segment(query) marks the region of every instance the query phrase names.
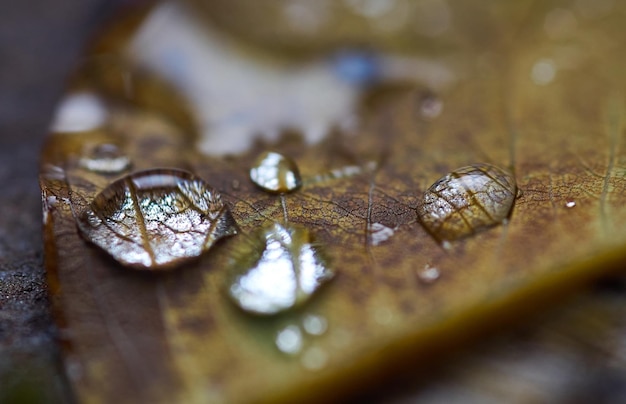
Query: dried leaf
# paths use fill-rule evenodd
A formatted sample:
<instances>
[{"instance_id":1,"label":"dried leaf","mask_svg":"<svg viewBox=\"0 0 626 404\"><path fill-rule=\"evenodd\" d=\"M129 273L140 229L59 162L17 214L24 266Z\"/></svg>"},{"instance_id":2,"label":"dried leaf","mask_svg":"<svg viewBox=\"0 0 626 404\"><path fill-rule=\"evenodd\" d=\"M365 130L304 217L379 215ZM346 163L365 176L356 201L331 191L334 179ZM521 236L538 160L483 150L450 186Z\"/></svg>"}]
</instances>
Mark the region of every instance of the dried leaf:
<instances>
[{"instance_id":1,"label":"dried leaf","mask_svg":"<svg viewBox=\"0 0 626 404\"><path fill-rule=\"evenodd\" d=\"M343 107L360 98L355 127L336 121L347 111L329 104L342 97L328 96L315 116L298 79L287 82L295 92L272 91L284 79L298 77L324 91L342 87L328 74L310 76L306 68L291 76L248 59L261 73L254 78L247 63L225 63L226 54L203 60L202 52L174 66L186 74L170 76L159 49L198 50L207 39L206 49L219 49L179 6L167 6L154 16L165 18L168 7L175 17L164 26L176 28L160 38L158 29L139 31L141 39L129 41L140 62L153 68L185 94L174 96L163 82L132 68L133 64L120 64L132 80L128 90L101 68L81 73L80 88L105 98L106 119L79 133L54 133L44 151L42 173L47 262L67 344L65 359L69 377L81 402L297 401L331 397L363 388L363 380L373 380L408 357L428 356L528 310L609 270L626 255L624 123L623 28L621 5L614 4L613 13L592 17L558 2L518 3L494 8L482 2L469 14L462 6L450 5L455 27L441 37L443 45L432 52L431 65L412 54L403 59L382 53L383 66L434 66L444 75L406 75L414 69L384 70L395 80L365 94L350 86ZM303 308L272 318L258 318L239 311L225 295L229 284L228 261L240 252L235 239L223 240L199 261L167 275L147 277L121 269L79 238L70 205L91 202L113 179L78 165L82 152L102 142L117 144L136 170L168 166L188 169L211 183L222 195L245 236L266 225L284 221L307 228L323 248L338 276ZM417 220L417 211L424 192L439 178L459 167L484 163L510 168L521 191L508 222L454 242L445 250ZM249 171L258 155L270 148L297 161L304 184L299 191L281 196L267 194L249 181ZM222 92L210 93L204 89L231 74L242 80L262 78L267 94L245 86L250 102L244 106L233 81ZM577 22L573 28L546 29L556 7L566 8ZM309 316L324 320L322 336L305 330ZM227 118L253 111L243 126L230 126ZM220 141L234 156L219 155ZM252 128L259 137L237 137ZM319 139L320 126L333 134ZM294 129L278 138L275 133L286 127ZM297 114L288 107L306 104ZM99 51L115 52L104 42ZM177 102L185 97L194 109ZM440 103L432 102L433 90Z\"/></svg>"}]
</instances>

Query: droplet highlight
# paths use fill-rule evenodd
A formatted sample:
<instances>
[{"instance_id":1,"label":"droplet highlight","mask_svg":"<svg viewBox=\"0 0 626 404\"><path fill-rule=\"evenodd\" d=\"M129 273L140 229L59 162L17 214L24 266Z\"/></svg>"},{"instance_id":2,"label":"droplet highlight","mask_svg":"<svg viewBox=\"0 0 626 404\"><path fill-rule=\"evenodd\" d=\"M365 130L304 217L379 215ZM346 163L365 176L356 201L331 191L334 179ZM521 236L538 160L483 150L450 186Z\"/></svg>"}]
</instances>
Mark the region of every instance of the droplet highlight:
<instances>
[{"instance_id":1,"label":"droplet highlight","mask_svg":"<svg viewBox=\"0 0 626 404\"><path fill-rule=\"evenodd\" d=\"M382 224L382 223L375 222L369 224L367 228L370 241L373 246L377 246L383 243L391 238L394 234L395 230Z\"/></svg>"},{"instance_id":2,"label":"droplet highlight","mask_svg":"<svg viewBox=\"0 0 626 404\"><path fill-rule=\"evenodd\" d=\"M428 265L426 265L422 270L418 272L418 278L420 282L427 284L431 284L436 282L440 277L440 272L438 268Z\"/></svg>"},{"instance_id":3,"label":"droplet highlight","mask_svg":"<svg viewBox=\"0 0 626 404\"><path fill-rule=\"evenodd\" d=\"M576 206L576 202L573 200L569 200L565 202L565 207L568 208L574 208Z\"/></svg>"},{"instance_id":4,"label":"droplet highlight","mask_svg":"<svg viewBox=\"0 0 626 404\"><path fill-rule=\"evenodd\" d=\"M314 315L310 314L305 316L302 322L303 328L307 334L315 336L319 336L323 335L326 331L328 327L328 323L325 317L318 315Z\"/></svg>"},{"instance_id":5,"label":"droplet highlight","mask_svg":"<svg viewBox=\"0 0 626 404\"><path fill-rule=\"evenodd\" d=\"M253 235L252 241L238 250L231 264L236 275L229 287L228 293L234 302L245 311L255 314L272 315L305 303L325 283L333 277L333 272L328 268L326 259L322 255L310 232L305 228L275 223Z\"/></svg>"},{"instance_id":6,"label":"droplet highlight","mask_svg":"<svg viewBox=\"0 0 626 404\"><path fill-rule=\"evenodd\" d=\"M219 193L200 178L186 171L174 169L152 169L125 176L115 181L98 194L76 221L84 238L101 248L123 265L144 270L158 270L170 268L190 259L197 257L211 248L217 240L237 233L237 226L228 208L223 202Z\"/></svg>"},{"instance_id":7,"label":"droplet highlight","mask_svg":"<svg viewBox=\"0 0 626 404\"><path fill-rule=\"evenodd\" d=\"M128 169L131 164L130 158L122 152L118 146L114 144L106 143L96 145L86 152L79 160L79 165L87 170L102 174L118 174Z\"/></svg>"},{"instance_id":8,"label":"droplet highlight","mask_svg":"<svg viewBox=\"0 0 626 404\"><path fill-rule=\"evenodd\" d=\"M418 218L426 230L438 240L443 243L465 237L504 222L509 216L514 203L517 192L517 188L514 176L509 172L489 164L476 164L460 168L446 175L437 181L425 192L422 200L417 209Z\"/></svg>"},{"instance_id":9,"label":"droplet highlight","mask_svg":"<svg viewBox=\"0 0 626 404\"><path fill-rule=\"evenodd\" d=\"M276 347L282 352L289 355L295 355L299 353L302 349L303 345L303 336L301 331L299 327L295 325L289 325L277 333L275 341Z\"/></svg>"},{"instance_id":10,"label":"droplet highlight","mask_svg":"<svg viewBox=\"0 0 626 404\"><path fill-rule=\"evenodd\" d=\"M296 163L291 159L279 153L273 152L265 152L258 157L250 171L250 178L255 184L267 192L278 193L285 193L293 191L299 188L302 184L302 180Z\"/></svg>"}]
</instances>

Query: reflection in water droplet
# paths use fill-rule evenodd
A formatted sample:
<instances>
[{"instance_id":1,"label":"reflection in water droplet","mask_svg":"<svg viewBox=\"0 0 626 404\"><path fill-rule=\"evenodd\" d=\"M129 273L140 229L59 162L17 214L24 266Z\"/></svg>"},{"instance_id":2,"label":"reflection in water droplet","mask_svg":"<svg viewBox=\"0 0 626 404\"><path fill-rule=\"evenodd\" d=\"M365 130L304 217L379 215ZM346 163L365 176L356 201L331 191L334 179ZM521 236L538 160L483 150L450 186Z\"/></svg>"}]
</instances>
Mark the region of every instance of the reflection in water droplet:
<instances>
[{"instance_id":1,"label":"reflection in water droplet","mask_svg":"<svg viewBox=\"0 0 626 404\"><path fill-rule=\"evenodd\" d=\"M572 200L568 200L567 202L566 200L565 207L568 208L572 208L576 206L576 202Z\"/></svg>"},{"instance_id":2,"label":"reflection in water droplet","mask_svg":"<svg viewBox=\"0 0 626 404\"><path fill-rule=\"evenodd\" d=\"M104 124L108 116L108 112L102 99L97 95L87 92L76 93L70 94L63 99L58 106L51 127L51 132L70 133L81 132L96 129Z\"/></svg>"},{"instance_id":3,"label":"reflection in water droplet","mask_svg":"<svg viewBox=\"0 0 626 404\"><path fill-rule=\"evenodd\" d=\"M531 72L531 78L533 82L537 85L546 85L550 83L554 80L557 71L556 66L553 60L545 58L538 60L533 66Z\"/></svg>"},{"instance_id":4,"label":"reflection in water droplet","mask_svg":"<svg viewBox=\"0 0 626 404\"><path fill-rule=\"evenodd\" d=\"M418 274L419 280L427 284L431 284L438 280L440 276L440 272L439 272L438 268L430 266L431 265L426 265L423 270L421 270Z\"/></svg>"},{"instance_id":5,"label":"reflection in water droplet","mask_svg":"<svg viewBox=\"0 0 626 404\"><path fill-rule=\"evenodd\" d=\"M313 346L306 350L303 354L301 358L301 362L303 367L307 369L312 371L319 370L323 368L327 365L328 359L328 354L321 347Z\"/></svg>"},{"instance_id":6,"label":"reflection in water droplet","mask_svg":"<svg viewBox=\"0 0 626 404\"><path fill-rule=\"evenodd\" d=\"M250 171L250 179L257 185L266 191L270 192L283 193L295 190L301 186L302 182L298 167L294 161L276 152L265 152L258 157Z\"/></svg>"},{"instance_id":7,"label":"reflection in water droplet","mask_svg":"<svg viewBox=\"0 0 626 404\"><path fill-rule=\"evenodd\" d=\"M201 179L186 171L171 169L153 169L128 175L112 183L93 199L89 207L79 217L77 223L84 237L104 250L122 264L140 269L163 269L171 267L181 262L198 256L209 249L217 240L237 233L236 224L227 206L222 202L220 194Z\"/></svg>"},{"instance_id":8,"label":"reflection in water droplet","mask_svg":"<svg viewBox=\"0 0 626 404\"><path fill-rule=\"evenodd\" d=\"M250 245L251 248L242 248L232 262L235 271L244 273L236 276L229 288L229 295L243 310L257 314L271 315L291 308L307 301L320 286L332 278L333 274L327 267L326 261L320 254L319 249L308 230L300 227L283 225L276 223L254 235L254 245Z\"/></svg>"},{"instance_id":9,"label":"reflection in water droplet","mask_svg":"<svg viewBox=\"0 0 626 404\"><path fill-rule=\"evenodd\" d=\"M422 202L417 208L418 218L427 230L439 241L455 240L475 233L486 228L499 224L508 218L514 203L517 192L516 182L512 174L497 167L487 164L477 164L470 166L463 167L448 174L437 181L425 192Z\"/></svg>"},{"instance_id":10,"label":"reflection in water droplet","mask_svg":"<svg viewBox=\"0 0 626 404\"><path fill-rule=\"evenodd\" d=\"M377 222L368 224L368 232L371 244L374 246L377 246L391 238L394 234L394 229L388 227L380 223Z\"/></svg>"},{"instance_id":11,"label":"reflection in water droplet","mask_svg":"<svg viewBox=\"0 0 626 404\"><path fill-rule=\"evenodd\" d=\"M310 335L319 336L325 333L327 329L328 325L327 320L323 316L317 315L306 315L303 320L303 327L306 332Z\"/></svg>"},{"instance_id":12,"label":"reflection in water droplet","mask_svg":"<svg viewBox=\"0 0 626 404\"><path fill-rule=\"evenodd\" d=\"M279 331L276 337L275 342L278 349L282 352L286 354L293 355L297 354L301 351L303 343L303 337L301 331L299 327L295 325L290 325L285 328Z\"/></svg>"},{"instance_id":13,"label":"reflection in water droplet","mask_svg":"<svg viewBox=\"0 0 626 404\"><path fill-rule=\"evenodd\" d=\"M131 162L128 156L125 155L115 144L99 144L88 151L86 155L81 157L79 161L80 166L88 170L104 174L114 174L119 173L129 168Z\"/></svg>"}]
</instances>

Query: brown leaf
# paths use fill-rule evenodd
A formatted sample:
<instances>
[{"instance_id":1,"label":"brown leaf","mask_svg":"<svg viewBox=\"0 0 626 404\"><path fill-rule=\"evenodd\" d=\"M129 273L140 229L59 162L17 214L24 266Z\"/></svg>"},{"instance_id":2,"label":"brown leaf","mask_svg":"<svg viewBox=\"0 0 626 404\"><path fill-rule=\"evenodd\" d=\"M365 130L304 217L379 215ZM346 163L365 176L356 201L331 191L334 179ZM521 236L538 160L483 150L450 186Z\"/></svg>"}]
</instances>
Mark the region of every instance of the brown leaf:
<instances>
[{"instance_id":1,"label":"brown leaf","mask_svg":"<svg viewBox=\"0 0 626 404\"><path fill-rule=\"evenodd\" d=\"M452 6L455 23L441 41L455 46L438 48L430 62L456 79L439 81L428 75L394 77L390 68L385 79L395 81L363 95L356 125L342 129L334 114L310 115L312 107L292 112L289 107L311 103L296 90L272 92L286 77L306 77L286 82L295 89L322 76L312 92L322 94L328 75L309 76L306 69L292 76L282 69L276 74L262 62L258 71L268 93L238 92L235 80L216 96L203 89L249 66L243 62L221 65L225 54L213 59L175 57L175 68L188 69L181 86L195 114L180 106L164 83L125 66L135 88L151 88L152 97L126 90L105 74L83 74L80 88L102 98L102 103L93 102L92 126L78 133L54 133L44 151L42 174L47 262L53 281L53 295L67 343L66 366L79 400L92 402L183 401L293 401L329 397L362 388L361 380L372 380L408 357L424 357L470 338L612 269L624 256L626 213L624 209L624 55L620 50L626 36L618 11L600 18L567 9L565 15L552 13L560 3L520 3L524 6L492 8L481 2L473 14ZM114 178L79 167L81 154L101 143L117 144L136 170L170 166L189 169L220 192L242 230L239 236L219 243L199 261L162 276L139 275L103 257L80 238L70 209L76 200L92 201ZM224 268L240 251L237 238L249 237L257 228L283 221L304 227L315 236L338 277L301 309L273 318L255 318L239 311L225 295L232 275ZM509 222L458 240L445 250L418 222L416 212L424 192L440 177L461 167L484 162L513 171L522 195L516 200ZM304 184L297 192L280 196L267 194L248 179L249 171L259 154L270 148L297 161ZM166 20L167 35L197 52L196 40L211 50L214 45L182 10L173 7L174 20ZM151 51L177 49L155 30L142 29L144 41L128 41L140 62L148 65L163 54ZM393 67L399 60L427 70L418 52L404 59L381 55ZM304 321L312 315L324 324L322 336L308 331ZM333 134L319 141L315 130L322 121ZM546 28L546 20L563 19L566 28ZM227 121L233 112L251 112L247 119ZM439 275L424 283L423 271L436 268ZM236 137L252 128L257 141ZM150 67L167 76L167 65L155 64ZM236 80L243 80L256 73L246 70ZM442 105L432 102L432 91L433 86ZM337 100L324 94L322 106ZM576 23L570 29L565 21L573 15ZM224 145L235 155L220 155ZM284 130L278 139L271 130Z\"/></svg>"}]
</instances>

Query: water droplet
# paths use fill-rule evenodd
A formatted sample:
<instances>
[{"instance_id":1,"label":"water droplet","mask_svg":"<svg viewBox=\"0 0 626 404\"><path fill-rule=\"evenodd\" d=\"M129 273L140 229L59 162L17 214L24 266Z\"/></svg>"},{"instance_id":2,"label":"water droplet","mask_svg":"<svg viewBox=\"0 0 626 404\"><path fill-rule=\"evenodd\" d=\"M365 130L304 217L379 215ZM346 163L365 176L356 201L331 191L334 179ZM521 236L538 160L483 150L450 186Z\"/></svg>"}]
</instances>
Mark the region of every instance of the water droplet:
<instances>
[{"instance_id":1,"label":"water droplet","mask_svg":"<svg viewBox=\"0 0 626 404\"><path fill-rule=\"evenodd\" d=\"M422 202L417 209L418 218L427 230L438 240L443 242L468 236L486 228L502 223L510 214L517 192L516 182L512 174L497 167L487 164L477 164L460 168L448 174L437 181L425 192Z\"/></svg>"},{"instance_id":2,"label":"water droplet","mask_svg":"<svg viewBox=\"0 0 626 404\"><path fill-rule=\"evenodd\" d=\"M550 59L545 58L543 59L539 59L533 66L531 72L531 78L533 82L537 85L543 86L548 84L552 82L556 75L557 69L554 61Z\"/></svg>"},{"instance_id":3,"label":"water droplet","mask_svg":"<svg viewBox=\"0 0 626 404\"><path fill-rule=\"evenodd\" d=\"M303 337L301 331L299 327L295 325L290 325L285 328L279 331L276 336L275 343L278 349L282 352L286 354L293 355L297 354L301 351L303 344Z\"/></svg>"},{"instance_id":4,"label":"water droplet","mask_svg":"<svg viewBox=\"0 0 626 404\"><path fill-rule=\"evenodd\" d=\"M568 200L567 202L566 200L565 207L568 208L572 208L576 206L576 202L573 200Z\"/></svg>"},{"instance_id":5,"label":"water droplet","mask_svg":"<svg viewBox=\"0 0 626 404\"><path fill-rule=\"evenodd\" d=\"M438 280L440 276L440 271L435 267L429 266L431 265L426 265L423 270L422 270L418 273L418 277L420 281L427 284L431 284Z\"/></svg>"},{"instance_id":6,"label":"water droplet","mask_svg":"<svg viewBox=\"0 0 626 404\"><path fill-rule=\"evenodd\" d=\"M306 350L303 354L301 358L301 362L302 366L309 370L315 371L324 368L328 362L329 357L327 353L321 347L313 346Z\"/></svg>"},{"instance_id":7,"label":"water droplet","mask_svg":"<svg viewBox=\"0 0 626 404\"><path fill-rule=\"evenodd\" d=\"M129 157L122 152L117 145L106 143L97 145L87 152L86 155L81 157L79 161L80 166L88 170L103 174L117 174L129 168L131 163Z\"/></svg>"},{"instance_id":8,"label":"water droplet","mask_svg":"<svg viewBox=\"0 0 626 404\"><path fill-rule=\"evenodd\" d=\"M394 229L388 227L380 223L376 222L368 225L368 231L371 243L373 246L377 246L391 238L394 234Z\"/></svg>"},{"instance_id":9,"label":"water droplet","mask_svg":"<svg viewBox=\"0 0 626 404\"><path fill-rule=\"evenodd\" d=\"M283 193L294 191L302 185L302 181L300 175L299 170L295 162L287 157L275 152L265 152L258 157L250 171L250 177L253 182L261 188L268 192Z\"/></svg>"},{"instance_id":10,"label":"water droplet","mask_svg":"<svg viewBox=\"0 0 626 404\"><path fill-rule=\"evenodd\" d=\"M443 101L438 97L431 93L420 95L418 102L420 116L428 120L433 119L439 116L443 110Z\"/></svg>"},{"instance_id":11,"label":"water droplet","mask_svg":"<svg viewBox=\"0 0 626 404\"><path fill-rule=\"evenodd\" d=\"M241 249L233 260L232 264L235 270L243 273L236 276L229 289L229 295L242 309L251 313L268 315L275 314L306 302L321 285L332 278L333 274L327 267L326 261L320 254L319 249L308 230L300 227L282 225L277 223L260 231L253 238L253 243Z\"/></svg>"},{"instance_id":12,"label":"water droplet","mask_svg":"<svg viewBox=\"0 0 626 404\"><path fill-rule=\"evenodd\" d=\"M306 332L311 335L319 336L325 333L328 327L327 319L322 316L316 315L306 315L303 320L303 327Z\"/></svg>"},{"instance_id":13,"label":"water droplet","mask_svg":"<svg viewBox=\"0 0 626 404\"><path fill-rule=\"evenodd\" d=\"M173 169L153 169L128 175L116 180L95 197L89 206L80 216L77 223L84 237L101 248L122 264L139 269L167 269L186 260L197 257L214 245L217 240L237 233L236 224L227 206L222 202L220 194L201 179L186 171Z\"/></svg>"}]
</instances>

